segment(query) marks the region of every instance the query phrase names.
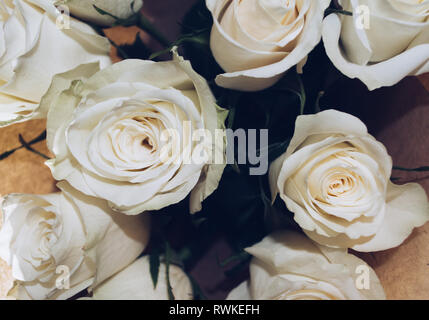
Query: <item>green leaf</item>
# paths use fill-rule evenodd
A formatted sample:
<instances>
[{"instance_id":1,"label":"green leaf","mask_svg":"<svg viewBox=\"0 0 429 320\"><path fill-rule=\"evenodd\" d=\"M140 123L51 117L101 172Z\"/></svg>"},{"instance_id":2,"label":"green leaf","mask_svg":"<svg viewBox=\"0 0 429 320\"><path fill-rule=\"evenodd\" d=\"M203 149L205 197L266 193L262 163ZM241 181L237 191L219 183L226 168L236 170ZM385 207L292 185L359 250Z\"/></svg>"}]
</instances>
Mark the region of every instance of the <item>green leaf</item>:
<instances>
[{"instance_id":1,"label":"green leaf","mask_svg":"<svg viewBox=\"0 0 429 320\"><path fill-rule=\"evenodd\" d=\"M292 93L298 97L299 98L300 106L299 111L300 109L300 115L304 114L305 107L307 102L306 90L305 87L304 82L301 75L299 73L295 73L296 81L298 84L298 88L294 89L294 88L287 87L283 87L279 88L280 91L284 91Z\"/></svg>"},{"instance_id":2,"label":"green leaf","mask_svg":"<svg viewBox=\"0 0 429 320\"><path fill-rule=\"evenodd\" d=\"M320 106L320 102L321 98L325 95L325 92L323 91L319 91L319 92L316 99L314 111L316 112L314 113L319 113L321 110Z\"/></svg>"},{"instance_id":3,"label":"green leaf","mask_svg":"<svg viewBox=\"0 0 429 320\"><path fill-rule=\"evenodd\" d=\"M237 277L238 274L242 272L243 268L248 268L248 264L252 257L250 254L246 259L240 260L242 261L229 270L225 271L224 273L226 277L233 278Z\"/></svg>"},{"instance_id":4,"label":"green leaf","mask_svg":"<svg viewBox=\"0 0 429 320\"><path fill-rule=\"evenodd\" d=\"M164 34L155 27L143 14L140 13L136 15L138 15L137 26L148 33L150 35L165 47L170 47L171 43Z\"/></svg>"},{"instance_id":5,"label":"green leaf","mask_svg":"<svg viewBox=\"0 0 429 320\"><path fill-rule=\"evenodd\" d=\"M166 276L167 288L169 300L175 300L174 294L172 288L170 280L170 268L172 251L170 245L168 241L165 241L165 256L166 272Z\"/></svg>"},{"instance_id":6,"label":"green leaf","mask_svg":"<svg viewBox=\"0 0 429 320\"><path fill-rule=\"evenodd\" d=\"M194 300L207 300L207 298L204 294L196 280L189 274L187 274L188 277L191 283L192 289L194 296Z\"/></svg>"},{"instance_id":7,"label":"green leaf","mask_svg":"<svg viewBox=\"0 0 429 320\"><path fill-rule=\"evenodd\" d=\"M161 55L169 53L173 48L177 46L178 47L186 42L193 43L195 43L203 45L208 45L208 42L206 38L201 35L202 32L205 32L205 30L198 33L185 34L179 37L179 39L175 41L164 49L150 55L149 59L154 59Z\"/></svg>"},{"instance_id":8,"label":"green leaf","mask_svg":"<svg viewBox=\"0 0 429 320\"><path fill-rule=\"evenodd\" d=\"M349 11L343 10L342 9L328 8L327 10L326 8L325 14L324 12L325 17L333 13L340 14L348 16L353 16L353 13Z\"/></svg>"},{"instance_id":9,"label":"green leaf","mask_svg":"<svg viewBox=\"0 0 429 320\"><path fill-rule=\"evenodd\" d=\"M119 21L124 20L120 18L115 16L112 14L100 8L99 8L95 5L93 5L94 9L100 14L102 15L106 15L110 17L111 17L117 21Z\"/></svg>"},{"instance_id":10,"label":"green leaf","mask_svg":"<svg viewBox=\"0 0 429 320\"><path fill-rule=\"evenodd\" d=\"M300 89L300 91L299 95L301 104L300 107L300 114L303 115L306 103L306 92L305 88L301 75L297 73L297 77Z\"/></svg>"},{"instance_id":11,"label":"green leaf","mask_svg":"<svg viewBox=\"0 0 429 320\"><path fill-rule=\"evenodd\" d=\"M230 114L230 110L222 108L222 107L216 104L216 106L215 104L217 114L218 122L218 128L225 129L225 122L228 117L229 119Z\"/></svg>"},{"instance_id":12,"label":"green leaf","mask_svg":"<svg viewBox=\"0 0 429 320\"><path fill-rule=\"evenodd\" d=\"M239 261L247 260L250 256L250 254L243 250L237 254L234 255L222 261L218 261L219 266L223 268L230 264L234 262Z\"/></svg>"},{"instance_id":13,"label":"green leaf","mask_svg":"<svg viewBox=\"0 0 429 320\"><path fill-rule=\"evenodd\" d=\"M274 143L265 148L264 148L257 150L257 155L260 156L260 154L268 149L268 152L269 162L271 162L275 160L284 153L286 152L288 146L289 146L291 139L287 139L287 140L282 142L276 143Z\"/></svg>"},{"instance_id":14,"label":"green leaf","mask_svg":"<svg viewBox=\"0 0 429 320\"><path fill-rule=\"evenodd\" d=\"M192 221L192 223L194 227L198 229L203 223L207 222L207 217L196 217L194 218L193 216Z\"/></svg>"},{"instance_id":15,"label":"green leaf","mask_svg":"<svg viewBox=\"0 0 429 320\"><path fill-rule=\"evenodd\" d=\"M236 114L236 110L234 107L230 112L228 117L227 126L225 126L229 129L232 129L233 127Z\"/></svg>"},{"instance_id":16,"label":"green leaf","mask_svg":"<svg viewBox=\"0 0 429 320\"><path fill-rule=\"evenodd\" d=\"M204 0L195 1L195 5L186 13L180 25L182 26L182 34L199 34L198 38L200 43L193 41L186 41L182 43L184 55L187 60L191 61L194 70L204 77L209 83L215 79L216 75L222 72L222 70L215 60L209 46L210 40L210 35L213 24L212 16L206 5ZM221 106L225 107L222 103Z\"/></svg>"},{"instance_id":17,"label":"green leaf","mask_svg":"<svg viewBox=\"0 0 429 320\"><path fill-rule=\"evenodd\" d=\"M150 255L149 257L150 263L150 272L152 280L154 287L154 289L156 289L158 281L159 272L160 264L160 255L158 250L153 250Z\"/></svg>"}]
</instances>

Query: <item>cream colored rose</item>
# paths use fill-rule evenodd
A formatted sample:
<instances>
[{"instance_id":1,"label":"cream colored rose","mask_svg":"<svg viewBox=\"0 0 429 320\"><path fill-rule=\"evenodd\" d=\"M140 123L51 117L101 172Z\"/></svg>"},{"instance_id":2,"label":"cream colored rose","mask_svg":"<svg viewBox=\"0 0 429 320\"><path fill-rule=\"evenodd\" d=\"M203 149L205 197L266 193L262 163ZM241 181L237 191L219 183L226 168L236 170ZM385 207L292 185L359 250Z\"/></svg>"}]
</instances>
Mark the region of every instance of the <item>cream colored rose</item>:
<instances>
[{"instance_id":1,"label":"cream colored rose","mask_svg":"<svg viewBox=\"0 0 429 320\"><path fill-rule=\"evenodd\" d=\"M384 146L368 134L366 126L358 119L348 114L332 110L328 110L317 114L298 117L293 138L285 154L276 160L270 167L270 184L273 200L279 192L290 211L294 212L294 219L309 237L321 244L336 247L349 248L367 252L383 250L398 246L410 235L414 227L419 227L429 220L429 208L426 194L422 187L415 183L396 185L390 182L392 161Z\"/></svg>"},{"instance_id":2,"label":"cream colored rose","mask_svg":"<svg viewBox=\"0 0 429 320\"><path fill-rule=\"evenodd\" d=\"M278 81L285 72L298 64L300 72L306 61L307 56L320 41L322 21L325 9L329 6L330 0L248 0L244 1L236 0L206 0L207 6L212 13L214 21L210 42L212 52L216 60L226 73L218 76L215 82L222 87L245 91L258 91L269 87Z\"/></svg>"},{"instance_id":3,"label":"cream colored rose","mask_svg":"<svg viewBox=\"0 0 429 320\"><path fill-rule=\"evenodd\" d=\"M71 14L83 20L106 26L111 25L115 22L114 18L107 15L100 14L94 7L94 5L99 8L120 19L127 19L133 14L137 12L143 7L143 0L49 0L58 6L62 6L69 9Z\"/></svg>"},{"instance_id":4,"label":"cream colored rose","mask_svg":"<svg viewBox=\"0 0 429 320\"><path fill-rule=\"evenodd\" d=\"M299 233L288 231L268 236L261 242L245 250L254 256L250 266L250 280L241 284L229 294L228 299L233 300L363 300L377 300L386 299L384 291L376 274L364 261L348 253L343 249L334 249L318 245Z\"/></svg>"},{"instance_id":5,"label":"cream colored rose","mask_svg":"<svg viewBox=\"0 0 429 320\"><path fill-rule=\"evenodd\" d=\"M67 20L61 20L60 14L48 0L9 0L0 2L0 127L28 119L35 115L34 111L48 88L54 75L72 69L83 63L98 62L103 67L111 63L109 56L110 45L107 39L97 35L90 27L73 19ZM70 29L61 29L60 26L67 27L68 21ZM40 118L46 114L38 114Z\"/></svg>"},{"instance_id":6,"label":"cream colored rose","mask_svg":"<svg viewBox=\"0 0 429 320\"><path fill-rule=\"evenodd\" d=\"M164 263L160 265L157 285L155 289L154 287L150 272L149 257L145 256L136 261L120 272L104 282L99 286L94 289L92 297L85 300L169 300L166 277L166 267ZM174 265L170 265L169 270L169 274L170 282L175 300L192 300L193 296L190 280L182 270L182 269Z\"/></svg>"},{"instance_id":7,"label":"cream colored rose","mask_svg":"<svg viewBox=\"0 0 429 320\"><path fill-rule=\"evenodd\" d=\"M65 181L57 185L62 189L61 193L42 195L11 194L5 198L2 207L4 222L0 232L0 256L11 268L16 285L9 295L21 299L67 299L90 286L95 286L127 266L139 256L149 242L149 231L148 216L128 216L112 212L105 201L86 196L72 188Z\"/></svg>"},{"instance_id":8,"label":"cream colored rose","mask_svg":"<svg viewBox=\"0 0 429 320\"><path fill-rule=\"evenodd\" d=\"M344 9L354 13L353 17L344 15L332 14L325 18L323 25L323 39L327 54L335 66L345 75L351 78L357 78L364 82L371 91L383 86L392 86L408 75L419 75L429 71L429 0L339 0Z\"/></svg>"},{"instance_id":9,"label":"cream colored rose","mask_svg":"<svg viewBox=\"0 0 429 320\"><path fill-rule=\"evenodd\" d=\"M217 108L214 98L205 80L192 70L190 63L175 54L174 61L156 63L151 61L135 60L126 60L100 71L93 65L84 65L69 73L56 77L51 88L41 103L42 108L49 108L47 127L47 143L55 158L47 162L56 180L66 180L77 189L88 195L108 200L111 208L129 214L137 214L149 210L156 210L181 201L190 194L191 212L201 210L201 202L216 189L225 166L223 144L217 142L215 129L224 127L224 112Z\"/></svg>"}]
</instances>

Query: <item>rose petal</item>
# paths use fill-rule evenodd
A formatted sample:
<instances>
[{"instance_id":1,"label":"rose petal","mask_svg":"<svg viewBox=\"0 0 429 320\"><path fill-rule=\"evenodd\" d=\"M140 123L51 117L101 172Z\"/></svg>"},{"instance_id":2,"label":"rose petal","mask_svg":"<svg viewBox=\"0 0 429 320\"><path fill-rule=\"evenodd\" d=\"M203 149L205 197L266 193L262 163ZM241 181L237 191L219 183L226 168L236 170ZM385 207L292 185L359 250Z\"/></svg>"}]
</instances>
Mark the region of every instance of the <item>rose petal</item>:
<instances>
[{"instance_id":1,"label":"rose petal","mask_svg":"<svg viewBox=\"0 0 429 320\"><path fill-rule=\"evenodd\" d=\"M427 42L414 46L390 59L371 65L359 65L348 61L343 52L341 51L340 46L341 20L337 15L333 14L325 18L323 24L322 35L327 55L333 63L342 73L350 78L357 78L366 84L369 90L373 90L385 86L392 86L397 83L405 77L409 75L418 75L429 72L429 45Z\"/></svg>"}]
</instances>

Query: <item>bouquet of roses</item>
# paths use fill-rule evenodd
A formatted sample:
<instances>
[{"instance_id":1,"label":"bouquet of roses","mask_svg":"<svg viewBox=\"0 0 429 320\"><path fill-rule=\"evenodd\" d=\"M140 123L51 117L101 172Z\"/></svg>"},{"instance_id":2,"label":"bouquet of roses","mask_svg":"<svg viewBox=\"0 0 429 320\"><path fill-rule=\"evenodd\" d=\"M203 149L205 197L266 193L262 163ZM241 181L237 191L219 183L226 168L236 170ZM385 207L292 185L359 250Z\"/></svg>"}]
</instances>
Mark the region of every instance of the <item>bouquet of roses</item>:
<instances>
[{"instance_id":1,"label":"bouquet of roses","mask_svg":"<svg viewBox=\"0 0 429 320\"><path fill-rule=\"evenodd\" d=\"M407 76L419 76L429 72L429 1L383 0L196 0L181 22L181 34L173 43L147 18L142 0L0 0L0 131L30 119L46 119L46 131L30 142L19 136L20 147L2 153L1 161L23 148L42 157L56 182L56 192L48 194L7 194L1 199L0 244L0 299L204 299L206 292L195 274L200 270L205 278L210 276L202 263L208 250L220 240L227 242L229 257L216 263L219 269L227 268L228 300L279 299L386 299L384 289L374 270L356 253L381 251L400 246L416 228L429 221L429 206L425 190L417 183L397 184L391 170L426 172L428 167L409 169L395 166L385 146L371 135L356 109L344 111L340 105L332 105L332 97L339 94L339 82L355 77L366 86L363 93L395 85ZM111 35L117 30L138 30L134 43L121 45ZM38 151L34 145L45 140L49 154Z\"/></svg>"}]
</instances>

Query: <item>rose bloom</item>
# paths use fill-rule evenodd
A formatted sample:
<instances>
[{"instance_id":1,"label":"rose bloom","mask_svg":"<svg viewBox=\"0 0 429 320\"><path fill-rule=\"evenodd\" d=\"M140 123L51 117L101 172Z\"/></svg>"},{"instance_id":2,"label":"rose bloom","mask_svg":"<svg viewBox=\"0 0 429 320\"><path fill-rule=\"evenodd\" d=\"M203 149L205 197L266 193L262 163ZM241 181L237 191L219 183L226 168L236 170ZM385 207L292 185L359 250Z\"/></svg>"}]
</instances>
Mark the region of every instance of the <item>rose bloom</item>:
<instances>
[{"instance_id":1,"label":"rose bloom","mask_svg":"<svg viewBox=\"0 0 429 320\"><path fill-rule=\"evenodd\" d=\"M169 300L166 277L166 267L164 263L160 265L157 284L155 288L153 282L150 271L150 265L148 256L141 257L123 270L107 280L93 290L91 298L85 298L85 300ZM182 269L174 265L169 265L169 273L170 283L175 300L192 300L193 296L191 282Z\"/></svg>"},{"instance_id":2,"label":"rose bloom","mask_svg":"<svg viewBox=\"0 0 429 320\"><path fill-rule=\"evenodd\" d=\"M47 162L55 179L65 180L85 194L107 200L112 208L127 214L137 214L149 210L156 210L181 201L190 194L190 211L195 212L201 209L201 202L216 189L225 167L225 157L224 144L216 138L216 129L224 127L225 112L217 108L214 98L205 80L193 71L189 62L184 60L175 53L174 61L157 62L138 60L126 60L100 71L93 65L84 65L70 72L55 78L51 87L41 104L42 108L49 109L47 127L47 143L55 158ZM202 134L201 140L194 133Z\"/></svg>"},{"instance_id":3,"label":"rose bloom","mask_svg":"<svg viewBox=\"0 0 429 320\"><path fill-rule=\"evenodd\" d=\"M60 14L48 0L7 0L0 2L0 127L8 125L14 122L25 120L35 115L34 111L48 88L54 75L72 69L83 63L99 62L102 67L111 64L109 56L110 46L108 40L98 35L89 26L70 18L70 29L61 29L62 22ZM38 114L40 118L46 114Z\"/></svg>"},{"instance_id":4,"label":"rose bloom","mask_svg":"<svg viewBox=\"0 0 429 320\"><path fill-rule=\"evenodd\" d=\"M228 299L233 300L367 300L382 300L386 299L384 291L376 274L364 261L348 253L343 249L334 249L322 246L314 243L303 235L290 231L269 235L261 242L245 250L253 256L250 266L250 280L241 284L229 294Z\"/></svg>"},{"instance_id":5,"label":"rose bloom","mask_svg":"<svg viewBox=\"0 0 429 320\"><path fill-rule=\"evenodd\" d=\"M297 118L295 132L287 151L271 165L269 178L273 199L279 194L290 211L294 212L294 219L310 238L321 244L335 247L350 248L366 252L384 250L398 246L410 235L414 227L419 227L429 220L429 208L426 194L422 187L415 183L396 185L391 182L392 160L383 145L368 134L366 126L354 116L333 110L329 110L313 115L301 116Z\"/></svg>"},{"instance_id":6,"label":"rose bloom","mask_svg":"<svg viewBox=\"0 0 429 320\"><path fill-rule=\"evenodd\" d=\"M218 85L227 88L245 91L258 91L269 87L276 83L286 71L297 65L300 72L306 61L307 56L320 41L322 21L325 9L329 6L330 0L296 0L292 1L274 0L248 0L244 1L234 0L206 0L206 4L213 16L214 22L210 42L212 52L216 60L226 73L220 75L215 79Z\"/></svg>"},{"instance_id":7,"label":"rose bloom","mask_svg":"<svg viewBox=\"0 0 429 320\"><path fill-rule=\"evenodd\" d=\"M68 183L62 182L57 185L63 192L46 195L13 194L6 196L2 204L2 209L4 222L0 231L0 258L4 260L10 268L16 285L7 295L20 299L68 299L88 287L97 285L127 266L141 254L149 240L149 225L148 216L127 216L113 212L105 201L87 196L70 187ZM68 281L61 282L62 278L68 277Z\"/></svg>"},{"instance_id":8,"label":"rose bloom","mask_svg":"<svg viewBox=\"0 0 429 320\"><path fill-rule=\"evenodd\" d=\"M351 78L357 78L364 82L371 91L383 86L392 86L408 75L419 75L429 71L429 0L339 0L344 9L354 13L353 17L337 14L332 14L325 18L323 25L323 39L327 54L335 66L345 75Z\"/></svg>"},{"instance_id":9,"label":"rose bloom","mask_svg":"<svg viewBox=\"0 0 429 320\"><path fill-rule=\"evenodd\" d=\"M128 19L133 13L137 12L143 7L143 0L49 0L61 8L67 8L75 16L83 20L95 23L100 25L107 26L111 25L115 22L114 18L108 15L102 15L93 7L95 6L116 17L122 19Z\"/></svg>"}]
</instances>

